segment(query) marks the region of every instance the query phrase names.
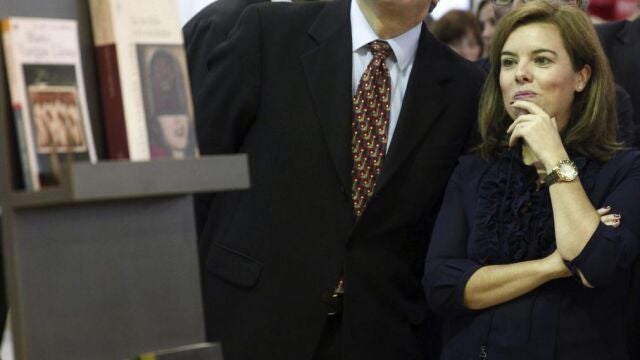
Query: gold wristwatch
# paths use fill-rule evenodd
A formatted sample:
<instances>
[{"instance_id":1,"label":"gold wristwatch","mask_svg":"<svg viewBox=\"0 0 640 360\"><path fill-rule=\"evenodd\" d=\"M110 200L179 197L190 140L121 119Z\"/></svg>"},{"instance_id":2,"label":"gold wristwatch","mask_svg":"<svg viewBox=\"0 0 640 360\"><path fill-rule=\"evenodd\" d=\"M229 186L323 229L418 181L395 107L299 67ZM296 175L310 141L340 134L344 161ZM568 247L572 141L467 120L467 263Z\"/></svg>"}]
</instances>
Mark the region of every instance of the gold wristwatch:
<instances>
[{"instance_id":1,"label":"gold wristwatch","mask_svg":"<svg viewBox=\"0 0 640 360\"><path fill-rule=\"evenodd\" d=\"M570 182L575 180L578 175L578 170L576 166L573 161L569 160L560 160L552 170L546 177L544 181L547 186L551 186L553 184L557 182Z\"/></svg>"}]
</instances>

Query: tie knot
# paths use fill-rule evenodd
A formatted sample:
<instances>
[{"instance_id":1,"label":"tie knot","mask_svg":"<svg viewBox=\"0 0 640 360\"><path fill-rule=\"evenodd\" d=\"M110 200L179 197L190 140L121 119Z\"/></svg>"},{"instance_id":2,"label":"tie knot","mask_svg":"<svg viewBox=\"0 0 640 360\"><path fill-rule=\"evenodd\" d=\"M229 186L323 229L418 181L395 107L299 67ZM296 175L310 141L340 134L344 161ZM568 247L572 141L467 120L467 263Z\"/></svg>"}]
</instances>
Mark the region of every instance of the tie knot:
<instances>
[{"instance_id":1,"label":"tie knot","mask_svg":"<svg viewBox=\"0 0 640 360\"><path fill-rule=\"evenodd\" d=\"M368 44L368 45L372 52L374 57L385 59L393 52L389 44L385 41L380 40L376 40L372 42Z\"/></svg>"}]
</instances>

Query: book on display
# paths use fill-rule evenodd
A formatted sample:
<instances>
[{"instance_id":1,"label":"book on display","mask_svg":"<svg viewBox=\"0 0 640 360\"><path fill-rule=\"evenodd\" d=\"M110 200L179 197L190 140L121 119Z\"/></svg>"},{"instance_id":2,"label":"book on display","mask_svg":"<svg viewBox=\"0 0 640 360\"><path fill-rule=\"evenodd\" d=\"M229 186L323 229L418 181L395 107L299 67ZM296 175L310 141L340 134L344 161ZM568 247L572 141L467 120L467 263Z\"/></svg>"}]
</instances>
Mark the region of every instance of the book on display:
<instances>
[{"instance_id":1,"label":"book on display","mask_svg":"<svg viewBox=\"0 0 640 360\"><path fill-rule=\"evenodd\" d=\"M90 6L99 76L107 143L110 158L137 161L161 158L173 158L194 157L198 155L195 133L194 114L182 33L175 0L90 0Z\"/></svg>"},{"instance_id":2,"label":"book on display","mask_svg":"<svg viewBox=\"0 0 640 360\"><path fill-rule=\"evenodd\" d=\"M61 161L96 161L96 156L86 99L79 43L77 22L73 20L42 18L9 17L2 20L2 34L7 75L14 123L12 127L15 133L23 183L26 190L36 190L59 183Z\"/></svg>"}]
</instances>

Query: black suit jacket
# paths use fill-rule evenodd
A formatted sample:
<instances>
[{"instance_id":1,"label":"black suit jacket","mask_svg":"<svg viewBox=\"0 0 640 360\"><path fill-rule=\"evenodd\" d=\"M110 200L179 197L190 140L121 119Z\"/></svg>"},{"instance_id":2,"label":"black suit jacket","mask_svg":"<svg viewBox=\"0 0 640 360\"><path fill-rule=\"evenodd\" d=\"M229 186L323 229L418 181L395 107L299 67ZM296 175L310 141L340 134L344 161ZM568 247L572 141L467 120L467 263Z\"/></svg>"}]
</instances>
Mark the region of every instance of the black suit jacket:
<instances>
[{"instance_id":1,"label":"black suit jacket","mask_svg":"<svg viewBox=\"0 0 640 360\"><path fill-rule=\"evenodd\" d=\"M616 82L621 86L629 93L634 109L633 119L636 129L636 139L635 146L640 146L640 39L640 18L632 22L624 21L597 25L596 29L603 47L607 55L615 77Z\"/></svg>"},{"instance_id":2,"label":"black suit jacket","mask_svg":"<svg viewBox=\"0 0 640 360\"><path fill-rule=\"evenodd\" d=\"M350 0L301 4L261 4L247 8L228 40L215 50L204 89L196 99L197 130L203 154L245 152L250 156L251 190L218 194L212 201L200 240L205 266L205 307L208 338L223 341L226 359L311 360L327 317L328 305L324 302L344 273L345 289L342 323L344 359L426 359L425 343L429 338L424 329L427 312L421 281L431 222L449 176L476 123L477 102L484 75L474 65L456 55L423 28L400 116L374 195L363 215L357 220L353 214L351 198L351 172L352 56L349 9Z\"/></svg>"},{"instance_id":3,"label":"black suit jacket","mask_svg":"<svg viewBox=\"0 0 640 360\"><path fill-rule=\"evenodd\" d=\"M205 7L187 22L183 28L184 44L186 49L192 92L195 96L200 91L204 77L208 69L207 62L213 50L221 43L227 39L229 33L235 24L240 15L245 8L250 5L269 1L267 0L218 0Z\"/></svg>"}]
</instances>

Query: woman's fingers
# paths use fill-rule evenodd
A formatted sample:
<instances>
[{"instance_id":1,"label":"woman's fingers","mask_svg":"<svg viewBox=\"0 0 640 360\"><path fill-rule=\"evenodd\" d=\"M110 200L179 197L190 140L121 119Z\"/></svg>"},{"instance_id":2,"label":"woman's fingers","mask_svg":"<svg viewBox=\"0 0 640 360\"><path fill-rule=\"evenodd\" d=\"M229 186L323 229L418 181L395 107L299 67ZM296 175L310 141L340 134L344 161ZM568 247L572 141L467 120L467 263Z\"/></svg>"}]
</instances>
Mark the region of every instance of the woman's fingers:
<instances>
[{"instance_id":1,"label":"woman's fingers","mask_svg":"<svg viewBox=\"0 0 640 360\"><path fill-rule=\"evenodd\" d=\"M518 140L519 139L523 137L521 133L521 129L520 129L516 127L512 133L511 134L509 140L509 147L511 147L515 146Z\"/></svg>"},{"instance_id":2,"label":"woman's fingers","mask_svg":"<svg viewBox=\"0 0 640 360\"><path fill-rule=\"evenodd\" d=\"M604 215L608 213L611 209L611 207L609 206L605 207L603 207L596 210L599 215Z\"/></svg>"},{"instance_id":3,"label":"woman's fingers","mask_svg":"<svg viewBox=\"0 0 640 360\"><path fill-rule=\"evenodd\" d=\"M509 141L509 146L514 146L518 139L523 138L527 130L532 124L530 124L536 120L536 116L529 114L524 114L517 118L510 126L507 130L507 133L511 135Z\"/></svg>"},{"instance_id":4,"label":"woman's fingers","mask_svg":"<svg viewBox=\"0 0 640 360\"><path fill-rule=\"evenodd\" d=\"M523 110L528 113L549 118L549 116L541 107L534 103L530 101L521 100L517 100L511 104L512 107Z\"/></svg>"},{"instance_id":5,"label":"woman's fingers","mask_svg":"<svg viewBox=\"0 0 640 360\"><path fill-rule=\"evenodd\" d=\"M534 123L539 120L539 116L531 114L522 114L515 120L512 123L509 127L506 132L511 133L515 128L519 126L526 125L529 123Z\"/></svg>"},{"instance_id":6,"label":"woman's fingers","mask_svg":"<svg viewBox=\"0 0 640 360\"><path fill-rule=\"evenodd\" d=\"M601 216L601 222L606 225L609 226L616 227L620 226L621 216L618 214L607 214L609 215L605 215Z\"/></svg>"}]
</instances>

